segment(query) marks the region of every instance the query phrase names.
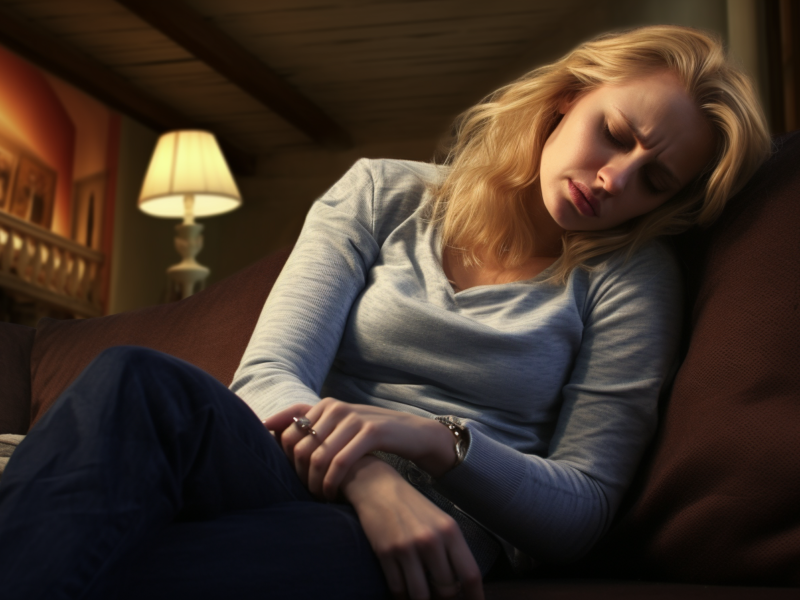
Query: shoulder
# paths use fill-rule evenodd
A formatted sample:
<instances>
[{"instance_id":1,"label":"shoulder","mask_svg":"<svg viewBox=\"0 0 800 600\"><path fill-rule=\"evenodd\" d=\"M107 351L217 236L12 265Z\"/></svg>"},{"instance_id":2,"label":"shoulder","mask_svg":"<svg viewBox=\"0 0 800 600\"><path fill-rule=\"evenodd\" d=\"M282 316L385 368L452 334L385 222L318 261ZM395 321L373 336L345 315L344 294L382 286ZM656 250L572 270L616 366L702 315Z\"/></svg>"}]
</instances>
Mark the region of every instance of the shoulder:
<instances>
[{"instance_id":1,"label":"shoulder","mask_svg":"<svg viewBox=\"0 0 800 600\"><path fill-rule=\"evenodd\" d=\"M396 228L425 204L429 196L429 188L444 176L445 168L434 164L406 160L390 159L361 159L355 166L368 172L373 185L373 229L375 237L380 243Z\"/></svg>"},{"instance_id":2,"label":"shoulder","mask_svg":"<svg viewBox=\"0 0 800 600\"><path fill-rule=\"evenodd\" d=\"M358 163L364 163L371 171L376 182L387 187L393 186L398 184L419 187L424 187L439 180L445 171L446 167L428 163L408 160L392 159L361 159Z\"/></svg>"},{"instance_id":3,"label":"shoulder","mask_svg":"<svg viewBox=\"0 0 800 600\"><path fill-rule=\"evenodd\" d=\"M446 168L433 164L399 159L372 159L362 158L355 162L348 170L314 205L310 214L330 220L331 216L326 212L333 208L336 215L359 222L380 244L388 234L413 214L425 203L429 187L444 176Z\"/></svg>"},{"instance_id":4,"label":"shoulder","mask_svg":"<svg viewBox=\"0 0 800 600\"><path fill-rule=\"evenodd\" d=\"M623 305L657 303L670 312L678 311L682 305L683 291L683 275L673 250L661 240L652 240L632 254L625 251L618 251L593 260L588 265L592 270L586 275L588 291L588 309L603 304L619 307Z\"/></svg>"},{"instance_id":5,"label":"shoulder","mask_svg":"<svg viewBox=\"0 0 800 600\"><path fill-rule=\"evenodd\" d=\"M338 182L329 190L359 188L365 185L371 187L376 192L389 192L395 189L423 191L428 185L436 182L442 178L446 171L446 167L423 162L395 159L376 159L362 158L355 162Z\"/></svg>"},{"instance_id":6,"label":"shoulder","mask_svg":"<svg viewBox=\"0 0 800 600\"><path fill-rule=\"evenodd\" d=\"M631 254L626 250L616 251L590 261L589 265L591 269L589 278L596 285L606 282L615 282L627 281L631 283L642 283L663 280L668 283L682 280L681 270L673 250L662 240L652 240Z\"/></svg>"}]
</instances>

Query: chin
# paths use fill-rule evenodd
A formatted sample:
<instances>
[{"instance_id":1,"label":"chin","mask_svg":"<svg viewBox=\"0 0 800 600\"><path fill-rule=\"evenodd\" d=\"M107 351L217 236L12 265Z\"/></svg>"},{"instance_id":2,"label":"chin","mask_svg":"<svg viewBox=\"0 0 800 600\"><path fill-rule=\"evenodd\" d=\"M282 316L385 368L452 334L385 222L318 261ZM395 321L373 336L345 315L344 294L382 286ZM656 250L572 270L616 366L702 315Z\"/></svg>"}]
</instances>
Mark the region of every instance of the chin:
<instances>
[{"instance_id":1,"label":"chin","mask_svg":"<svg viewBox=\"0 0 800 600\"><path fill-rule=\"evenodd\" d=\"M572 204L568 202L554 210L550 212L551 216L558 226L565 230L570 231L585 230L590 228L586 220L587 218L580 215Z\"/></svg>"}]
</instances>

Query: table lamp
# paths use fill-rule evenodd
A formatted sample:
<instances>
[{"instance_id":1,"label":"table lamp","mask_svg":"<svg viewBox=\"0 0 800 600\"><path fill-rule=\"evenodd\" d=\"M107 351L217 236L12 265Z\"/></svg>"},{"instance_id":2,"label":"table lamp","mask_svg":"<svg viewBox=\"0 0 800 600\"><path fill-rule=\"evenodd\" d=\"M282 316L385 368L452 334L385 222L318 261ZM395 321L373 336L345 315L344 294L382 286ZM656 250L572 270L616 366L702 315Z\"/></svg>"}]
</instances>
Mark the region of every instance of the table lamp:
<instances>
[{"instance_id":1,"label":"table lamp","mask_svg":"<svg viewBox=\"0 0 800 600\"><path fill-rule=\"evenodd\" d=\"M190 296L203 285L210 270L197 262L195 258L202 248L202 225L194 222L194 218L217 215L234 210L241 205L241 196L213 134L198 130L183 130L165 133L158 140L145 177L138 202L139 209L149 215L164 218L183 218L183 223L176 226L175 248L182 257L181 262L168 268L167 272L173 284L173 293L182 299Z\"/></svg>"}]
</instances>

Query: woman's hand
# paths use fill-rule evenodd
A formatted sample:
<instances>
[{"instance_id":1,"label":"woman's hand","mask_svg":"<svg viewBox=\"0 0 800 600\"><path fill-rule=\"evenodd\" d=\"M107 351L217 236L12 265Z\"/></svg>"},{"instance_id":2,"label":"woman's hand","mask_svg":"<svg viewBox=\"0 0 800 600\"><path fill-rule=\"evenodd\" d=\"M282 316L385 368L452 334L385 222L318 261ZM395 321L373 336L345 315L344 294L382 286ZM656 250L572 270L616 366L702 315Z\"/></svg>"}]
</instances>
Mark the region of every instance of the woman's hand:
<instances>
[{"instance_id":1,"label":"woman's hand","mask_svg":"<svg viewBox=\"0 0 800 600\"><path fill-rule=\"evenodd\" d=\"M465 598L471 600L484 599L480 570L456 522L405 481L392 467L371 455L358 460L341 485L345 496L355 508L368 539L381 564L389 589L395 598Z\"/></svg>"},{"instance_id":2,"label":"woman's hand","mask_svg":"<svg viewBox=\"0 0 800 600\"><path fill-rule=\"evenodd\" d=\"M334 500L337 496L340 484L356 461L376 450L392 453L410 460L434 477L442 476L455 462L454 439L448 429L434 420L402 412L364 405L345 403L332 398L326 398L313 407L305 404L294 405L266 419L264 423L267 428L275 431L285 452L294 465L298 475L314 496ZM314 435L294 426L294 417L308 417Z\"/></svg>"}]
</instances>

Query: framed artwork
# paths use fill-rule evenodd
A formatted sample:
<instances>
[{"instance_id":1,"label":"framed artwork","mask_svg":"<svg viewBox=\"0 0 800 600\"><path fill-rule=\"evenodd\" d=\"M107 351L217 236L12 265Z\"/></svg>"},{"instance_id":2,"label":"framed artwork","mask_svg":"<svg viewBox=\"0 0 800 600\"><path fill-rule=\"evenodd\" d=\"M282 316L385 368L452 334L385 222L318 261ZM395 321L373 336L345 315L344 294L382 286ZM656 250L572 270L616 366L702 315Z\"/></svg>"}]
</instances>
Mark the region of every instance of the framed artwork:
<instances>
[{"instance_id":1,"label":"framed artwork","mask_svg":"<svg viewBox=\"0 0 800 600\"><path fill-rule=\"evenodd\" d=\"M75 183L72 204L72 220L71 237L76 242L96 250L101 250L106 182L106 173L102 172L79 180Z\"/></svg>"},{"instance_id":2,"label":"framed artwork","mask_svg":"<svg viewBox=\"0 0 800 600\"><path fill-rule=\"evenodd\" d=\"M11 199L10 213L21 218L45 228L50 229L52 219L57 173L40 161L23 153L20 157Z\"/></svg>"},{"instance_id":3,"label":"framed artwork","mask_svg":"<svg viewBox=\"0 0 800 600\"><path fill-rule=\"evenodd\" d=\"M0 210L8 211L11 203L10 201L14 183L14 178L16 173L19 160L19 154L12 144L10 144L0 136Z\"/></svg>"}]
</instances>

